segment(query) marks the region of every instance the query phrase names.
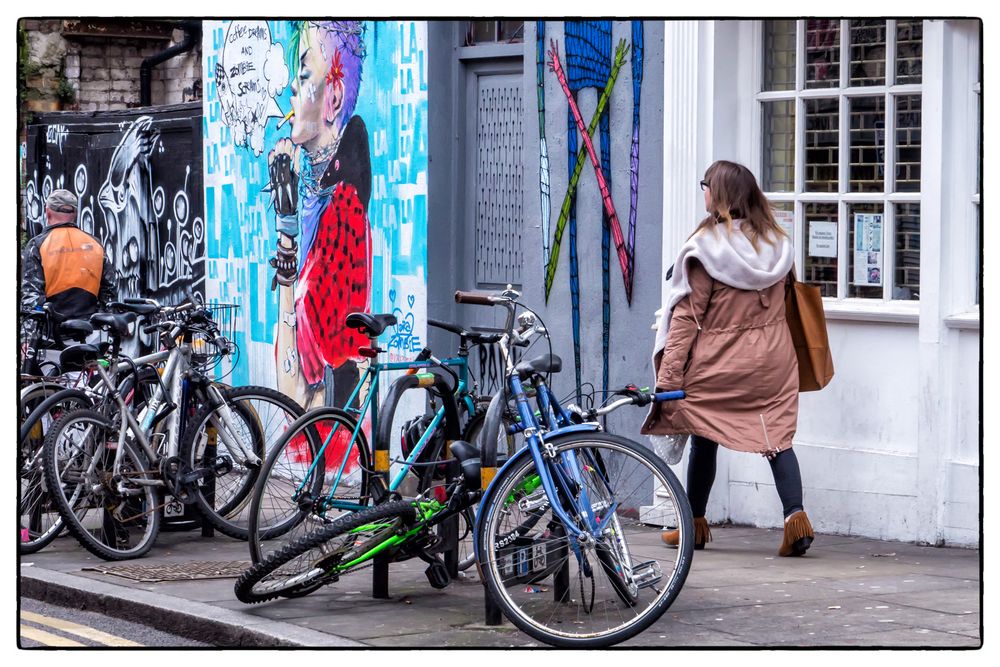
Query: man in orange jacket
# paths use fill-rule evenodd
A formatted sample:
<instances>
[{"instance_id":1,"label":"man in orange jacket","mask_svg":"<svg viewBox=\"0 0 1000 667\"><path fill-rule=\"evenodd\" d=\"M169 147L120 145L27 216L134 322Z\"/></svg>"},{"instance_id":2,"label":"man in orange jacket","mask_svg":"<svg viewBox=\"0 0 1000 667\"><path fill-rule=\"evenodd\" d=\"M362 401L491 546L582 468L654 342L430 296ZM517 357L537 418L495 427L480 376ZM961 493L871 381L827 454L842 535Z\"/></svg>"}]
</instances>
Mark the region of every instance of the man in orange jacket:
<instances>
[{"instance_id":1,"label":"man in orange jacket","mask_svg":"<svg viewBox=\"0 0 1000 667\"><path fill-rule=\"evenodd\" d=\"M57 189L47 198L45 210L48 226L43 232L29 241L23 255L22 310L33 310L48 302L59 314L68 318L87 318L102 306L116 299L117 285L114 268L99 241L79 228L76 224L78 205L76 196L67 190Z\"/></svg>"}]
</instances>

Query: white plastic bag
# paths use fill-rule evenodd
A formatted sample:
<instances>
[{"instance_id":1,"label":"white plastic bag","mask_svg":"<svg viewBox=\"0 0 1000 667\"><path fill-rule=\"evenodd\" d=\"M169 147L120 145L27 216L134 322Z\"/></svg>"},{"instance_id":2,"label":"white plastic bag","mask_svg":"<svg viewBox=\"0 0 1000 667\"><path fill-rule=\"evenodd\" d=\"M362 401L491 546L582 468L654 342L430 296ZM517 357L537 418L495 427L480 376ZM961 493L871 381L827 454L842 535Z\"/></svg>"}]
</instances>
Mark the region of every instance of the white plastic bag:
<instances>
[{"instance_id":1,"label":"white plastic bag","mask_svg":"<svg viewBox=\"0 0 1000 667\"><path fill-rule=\"evenodd\" d=\"M677 434L673 435L648 435L654 453L665 461L669 465L677 464L681 459L689 438L689 434Z\"/></svg>"}]
</instances>

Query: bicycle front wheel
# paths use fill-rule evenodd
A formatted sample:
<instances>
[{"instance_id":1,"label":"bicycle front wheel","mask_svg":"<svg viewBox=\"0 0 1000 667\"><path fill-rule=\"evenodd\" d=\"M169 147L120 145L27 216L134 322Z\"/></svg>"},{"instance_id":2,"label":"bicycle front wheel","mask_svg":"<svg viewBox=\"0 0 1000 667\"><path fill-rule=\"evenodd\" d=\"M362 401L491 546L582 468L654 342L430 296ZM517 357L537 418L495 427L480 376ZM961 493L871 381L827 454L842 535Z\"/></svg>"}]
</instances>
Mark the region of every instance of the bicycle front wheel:
<instances>
[{"instance_id":1,"label":"bicycle front wheel","mask_svg":"<svg viewBox=\"0 0 1000 667\"><path fill-rule=\"evenodd\" d=\"M476 543L485 584L509 620L530 636L557 647L594 648L613 645L640 633L659 618L678 595L690 568L694 533L688 500L674 474L652 452L631 440L596 432L553 437L549 442L555 447L556 457L545 461L549 474L560 480L558 501L574 521L569 528L555 515L530 452L518 454L499 474L481 504ZM665 550L659 536L664 527L679 527L680 543L678 550ZM574 537L574 528L584 531L581 537Z\"/></svg>"},{"instance_id":2,"label":"bicycle front wheel","mask_svg":"<svg viewBox=\"0 0 1000 667\"><path fill-rule=\"evenodd\" d=\"M235 591L237 598L246 603L258 603L281 596L296 597L313 591L322 585L336 581L339 577L365 565L374 557L406 539L405 527L414 524L417 513L411 501L390 501L343 517L308 534L272 553L246 571L236 582Z\"/></svg>"},{"instance_id":3,"label":"bicycle front wheel","mask_svg":"<svg viewBox=\"0 0 1000 667\"><path fill-rule=\"evenodd\" d=\"M252 492L268 453L276 447L291 423L304 412L293 399L277 391L265 387L247 386L222 392L225 404L214 407L206 405L190 420L181 449L188 468L196 477L191 489L196 503L203 516L221 533L237 539L247 539Z\"/></svg>"}]
</instances>

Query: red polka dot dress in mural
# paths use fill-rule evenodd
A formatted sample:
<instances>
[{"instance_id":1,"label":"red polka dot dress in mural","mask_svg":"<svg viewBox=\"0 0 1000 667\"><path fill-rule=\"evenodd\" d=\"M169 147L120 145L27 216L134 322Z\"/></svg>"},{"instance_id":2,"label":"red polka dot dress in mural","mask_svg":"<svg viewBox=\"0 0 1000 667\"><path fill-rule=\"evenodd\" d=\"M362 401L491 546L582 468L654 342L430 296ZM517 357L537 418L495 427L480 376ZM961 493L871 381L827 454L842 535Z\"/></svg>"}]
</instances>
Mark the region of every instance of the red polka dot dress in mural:
<instances>
[{"instance_id":1,"label":"red polka dot dress in mural","mask_svg":"<svg viewBox=\"0 0 1000 667\"><path fill-rule=\"evenodd\" d=\"M334 188L331 201L321 215L315 239L306 257L296 289L297 348L302 372L307 384L322 382L325 366L336 368L349 359L357 359L359 347L367 345L367 339L355 330L346 327L345 322L348 313L368 311L370 302L371 241L368 218L354 185L341 182Z\"/></svg>"}]
</instances>

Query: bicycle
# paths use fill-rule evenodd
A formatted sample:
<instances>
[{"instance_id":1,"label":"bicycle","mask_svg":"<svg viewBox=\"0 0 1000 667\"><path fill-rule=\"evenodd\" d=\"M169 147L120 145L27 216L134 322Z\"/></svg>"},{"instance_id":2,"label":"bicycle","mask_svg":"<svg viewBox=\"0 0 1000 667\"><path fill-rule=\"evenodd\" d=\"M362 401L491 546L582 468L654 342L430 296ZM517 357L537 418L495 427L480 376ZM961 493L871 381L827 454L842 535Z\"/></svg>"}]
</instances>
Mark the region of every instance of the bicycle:
<instances>
[{"instance_id":1,"label":"bicycle","mask_svg":"<svg viewBox=\"0 0 1000 667\"><path fill-rule=\"evenodd\" d=\"M554 370L561 362L551 354L515 365L509 351L516 338L513 326L518 294L511 289L499 295L456 293L458 302L504 307L509 311L501 348L506 364L507 387L517 406L526 445L501 468L483 496L476 521L475 546L485 586L505 614L519 629L551 645L575 647L603 647L625 640L651 625L671 605L687 576L693 551L693 524L685 494L671 471L646 448L619 436L602 433L596 418L625 405L683 398L683 392L664 392L652 395L629 386L615 403L595 410L563 409L543 390L541 420L529 406L522 383ZM451 450L463 474L450 483L447 503L425 497L390 502L344 517L296 541L250 569L237 581L236 594L247 603L309 591L362 567L376 555L398 559L429 556L425 543L431 527L476 501L482 469L490 462L488 448L501 424L499 417L508 398L499 394L493 398L481 439L483 454L467 443L453 443ZM668 554L659 543L660 529L668 521L676 523L681 535L679 549ZM574 570L581 589L577 598L569 592ZM559 426L560 415L576 414L572 426ZM551 578L552 599L540 582Z\"/></svg>"},{"instance_id":2,"label":"bicycle","mask_svg":"<svg viewBox=\"0 0 1000 667\"><path fill-rule=\"evenodd\" d=\"M246 507L262 461L273 438L304 411L294 400L266 387L222 388L207 377L204 371L230 352L230 343L213 321L211 309L190 299L177 307L164 307L152 300L133 300L135 306L150 306L161 319L143 328L144 334L158 334L163 350L147 358L147 364L166 364L152 396L136 416L115 388L118 382L108 372L124 363L135 376L140 371L136 362L120 355L121 342L135 322L135 313L94 315L92 322L111 333L110 351L105 357L96 346L80 345L63 353L81 368L96 373L104 395L110 397L101 410L85 409L64 415L44 439L43 469L48 489L69 531L92 553L108 561L139 557L151 548L159 529L161 512L183 510L182 505L193 504L211 525L228 536L246 539Z\"/></svg>"},{"instance_id":3,"label":"bicycle","mask_svg":"<svg viewBox=\"0 0 1000 667\"><path fill-rule=\"evenodd\" d=\"M378 338L397 321L394 315L355 313L348 316L347 324L369 337L369 345L360 352L374 360L359 379L344 408L330 407L312 409L291 425L266 459L253 496L250 514L249 541L252 562L256 563L319 525L330 523L343 513L354 512L397 495L410 471L417 473L416 490L428 488L439 471L434 463L445 447L445 440L458 440L463 431L474 433L482 424L476 417L480 400L470 382L468 359L471 346L495 344L500 338L496 333L469 331L460 326L431 319L427 323L460 336L457 357L440 360L426 347L413 362L384 362L378 356L386 351L378 346ZM426 389L440 406L404 425L404 435L411 438L404 446L403 466L390 481L390 441L393 436L393 419L404 393L413 388ZM388 371L407 371L391 384L384 401L379 400L380 377ZM372 450L363 428L365 417L371 418L371 430L381 445ZM368 393L359 407L352 407L365 386ZM441 369L436 375L429 369Z\"/></svg>"}]
</instances>

